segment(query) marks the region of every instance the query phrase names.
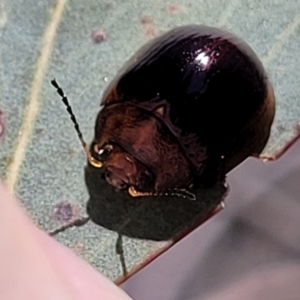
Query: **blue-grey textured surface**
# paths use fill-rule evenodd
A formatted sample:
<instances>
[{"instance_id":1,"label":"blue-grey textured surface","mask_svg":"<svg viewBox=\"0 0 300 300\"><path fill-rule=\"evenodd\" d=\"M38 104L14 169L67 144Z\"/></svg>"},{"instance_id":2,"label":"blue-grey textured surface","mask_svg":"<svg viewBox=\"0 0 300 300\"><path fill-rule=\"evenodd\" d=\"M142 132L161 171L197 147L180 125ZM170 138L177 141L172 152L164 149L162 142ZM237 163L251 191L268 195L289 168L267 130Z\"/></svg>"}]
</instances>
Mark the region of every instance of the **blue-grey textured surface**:
<instances>
[{"instance_id":1,"label":"blue-grey textured surface","mask_svg":"<svg viewBox=\"0 0 300 300\"><path fill-rule=\"evenodd\" d=\"M5 132L1 138L0 157L0 173L10 188L14 190L37 223L46 230L54 229L62 224L55 216L56 207L61 203L70 203L72 208L71 219L85 214L85 207L88 196L84 180L85 157L68 116L49 81L55 76L68 95L86 140L91 142L94 123L103 91L125 61L146 41L164 31L180 25L194 23L225 27L234 32L250 44L265 64L274 86L277 99L277 111L268 150L274 153L295 133L295 126L300 118L299 97L300 93L299 76L300 57L297 52L300 47L300 7L297 0L239 1L205 1L189 0L178 2L150 0L146 1L118 1L74 0L66 1L0 0L0 97L0 107L5 123ZM115 251L116 234L91 223L79 229L71 229L57 237L65 244L71 247L105 274L114 279L121 274L120 262ZM129 268L142 261L151 253L163 245L162 243L124 238L124 245L126 262ZM92 42L93 30L104 30L107 38L100 44Z\"/></svg>"}]
</instances>

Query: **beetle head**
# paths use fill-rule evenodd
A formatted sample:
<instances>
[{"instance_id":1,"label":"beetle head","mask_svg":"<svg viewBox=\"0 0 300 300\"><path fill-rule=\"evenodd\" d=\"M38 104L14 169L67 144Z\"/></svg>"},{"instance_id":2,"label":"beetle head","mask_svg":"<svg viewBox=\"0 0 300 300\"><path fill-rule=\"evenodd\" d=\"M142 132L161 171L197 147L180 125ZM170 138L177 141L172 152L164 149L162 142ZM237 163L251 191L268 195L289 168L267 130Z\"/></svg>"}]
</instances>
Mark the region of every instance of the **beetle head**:
<instances>
[{"instance_id":1,"label":"beetle head","mask_svg":"<svg viewBox=\"0 0 300 300\"><path fill-rule=\"evenodd\" d=\"M94 166L99 168L100 167L104 169L104 176L107 182L111 185L118 190L123 190L128 188L134 186L140 191L150 190L153 189L154 177L151 171L143 164L139 161L132 155L115 142L109 140L102 145L95 143L92 144L91 149L91 154L92 162L90 159L90 163ZM95 165L95 162L100 163L100 165Z\"/></svg>"},{"instance_id":2,"label":"beetle head","mask_svg":"<svg viewBox=\"0 0 300 300\"><path fill-rule=\"evenodd\" d=\"M95 135L91 150L91 157L93 161L89 160L91 164L95 166L95 162L100 163L104 170L105 178L108 183L118 189L128 189L129 194L134 197L157 195L168 192L172 189L180 189L188 187L192 180L191 175L190 167L181 149L176 140L170 133L167 128L155 115L160 113L161 109L159 108L153 112L125 103L119 103L105 106L98 115L95 128Z\"/></svg>"}]
</instances>

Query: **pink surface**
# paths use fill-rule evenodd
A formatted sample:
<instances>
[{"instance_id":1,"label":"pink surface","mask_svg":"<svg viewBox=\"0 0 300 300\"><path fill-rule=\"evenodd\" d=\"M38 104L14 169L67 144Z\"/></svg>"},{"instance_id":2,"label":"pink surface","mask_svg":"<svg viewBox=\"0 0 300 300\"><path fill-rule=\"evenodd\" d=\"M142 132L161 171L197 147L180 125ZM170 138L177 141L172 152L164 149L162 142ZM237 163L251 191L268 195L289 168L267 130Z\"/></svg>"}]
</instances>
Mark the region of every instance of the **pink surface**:
<instances>
[{"instance_id":1,"label":"pink surface","mask_svg":"<svg viewBox=\"0 0 300 300\"><path fill-rule=\"evenodd\" d=\"M105 277L96 271L90 266L79 258L69 250L58 243L36 227L21 208L13 196L9 194L1 182L0 185L0 235L1 239L0 256L0 263L1 267L0 278L0 291L1 299L9 300L14 299L57 299L70 299L74 300L89 299L121 300L131 299L126 294Z\"/></svg>"}]
</instances>

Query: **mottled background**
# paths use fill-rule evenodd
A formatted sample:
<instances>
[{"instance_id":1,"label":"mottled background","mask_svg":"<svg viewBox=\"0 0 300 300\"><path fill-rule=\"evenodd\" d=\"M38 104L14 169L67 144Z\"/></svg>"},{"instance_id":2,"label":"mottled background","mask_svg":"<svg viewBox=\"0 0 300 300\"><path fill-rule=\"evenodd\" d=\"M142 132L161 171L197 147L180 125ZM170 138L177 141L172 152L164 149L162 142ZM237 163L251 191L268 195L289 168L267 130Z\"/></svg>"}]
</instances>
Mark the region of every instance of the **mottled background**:
<instances>
[{"instance_id":1,"label":"mottled background","mask_svg":"<svg viewBox=\"0 0 300 300\"><path fill-rule=\"evenodd\" d=\"M160 33L179 25L194 23L218 26L231 30L248 42L262 59L274 85L277 101L277 110L271 138L267 150L274 153L295 134L295 126L300 117L299 96L300 92L299 77L300 58L299 54L300 6L297 0L283 1L250 1L222 0L203 1L191 0L177 2L149 0L145 1L117 1L75 0L66 1L0 0L0 136L0 173L11 190L14 190L36 223L45 230L52 230L84 214L88 195L84 179L85 157L68 116L49 81L55 77L67 93L87 141L92 140L94 123L102 93L124 62L143 44ZM56 237L109 277L114 280L121 275L121 265L115 250L117 234L90 222L85 227L72 229ZM167 243L125 238L123 239L126 262L129 268L141 262ZM248 194L241 194L238 199L242 204L248 198ZM258 188L249 181L248 193ZM234 243L228 246L229 252L236 247ZM229 206L226 210L235 209Z\"/></svg>"}]
</instances>

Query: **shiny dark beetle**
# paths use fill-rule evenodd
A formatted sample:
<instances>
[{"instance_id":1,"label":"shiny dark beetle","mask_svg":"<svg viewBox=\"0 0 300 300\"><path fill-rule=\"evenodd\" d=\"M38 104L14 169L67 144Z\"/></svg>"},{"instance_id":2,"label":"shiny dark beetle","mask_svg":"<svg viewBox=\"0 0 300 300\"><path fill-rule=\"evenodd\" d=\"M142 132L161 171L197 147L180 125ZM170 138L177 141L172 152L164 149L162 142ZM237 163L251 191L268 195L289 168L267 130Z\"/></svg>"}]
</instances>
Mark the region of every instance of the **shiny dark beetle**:
<instances>
[{"instance_id":1,"label":"shiny dark beetle","mask_svg":"<svg viewBox=\"0 0 300 300\"><path fill-rule=\"evenodd\" d=\"M104 167L106 180L117 189L128 189L131 196L142 196L169 193L185 195L187 191L199 186L213 183L224 178L225 174L249 156L260 154L268 139L275 109L273 92L262 65L253 51L243 42L231 34L215 28L195 25L177 28L153 40L131 59L119 76L112 82L105 94L102 102L103 108L97 117L94 140L91 147L92 158Z\"/></svg>"},{"instance_id":2,"label":"shiny dark beetle","mask_svg":"<svg viewBox=\"0 0 300 300\"><path fill-rule=\"evenodd\" d=\"M104 94L101 110L96 121L94 140L92 144L90 161L92 165L103 168L106 181L117 190L127 190L131 196L173 195L193 198L193 189L209 185L224 179L226 174L249 156L256 156L260 154L268 140L275 110L274 94L263 67L253 50L242 41L230 33L212 27L193 25L177 28L153 40L139 51L126 65Z\"/></svg>"}]
</instances>

